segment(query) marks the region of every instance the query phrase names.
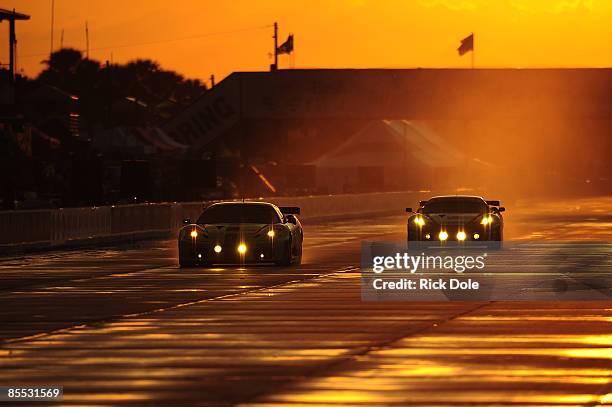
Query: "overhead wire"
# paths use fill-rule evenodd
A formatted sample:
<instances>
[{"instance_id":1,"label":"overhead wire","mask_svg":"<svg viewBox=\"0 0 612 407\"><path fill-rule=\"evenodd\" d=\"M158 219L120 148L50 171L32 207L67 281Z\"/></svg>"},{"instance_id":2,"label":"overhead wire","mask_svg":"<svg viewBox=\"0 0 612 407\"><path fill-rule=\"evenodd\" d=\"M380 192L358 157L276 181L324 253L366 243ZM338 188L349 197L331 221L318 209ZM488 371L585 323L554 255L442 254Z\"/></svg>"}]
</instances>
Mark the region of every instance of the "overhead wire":
<instances>
[{"instance_id":1,"label":"overhead wire","mask_svg":"<svg viewBox=\"0 0 612 407\"><path fill-rule=\"evenodd\" d=\"M99 51L113 49L127 48L131 47L153 45L174 42L197 39L218 36L233 35L239 33L265 29L272 27L271 23L270 25L266 25L250 27L238 29L221 31L199 34L188 36L150 41L111 45L99 47L91 48L90 51ZM23 55L20 58L26 58L50 55L46 53L39 53Z\"/></svg>"}]
</instances>

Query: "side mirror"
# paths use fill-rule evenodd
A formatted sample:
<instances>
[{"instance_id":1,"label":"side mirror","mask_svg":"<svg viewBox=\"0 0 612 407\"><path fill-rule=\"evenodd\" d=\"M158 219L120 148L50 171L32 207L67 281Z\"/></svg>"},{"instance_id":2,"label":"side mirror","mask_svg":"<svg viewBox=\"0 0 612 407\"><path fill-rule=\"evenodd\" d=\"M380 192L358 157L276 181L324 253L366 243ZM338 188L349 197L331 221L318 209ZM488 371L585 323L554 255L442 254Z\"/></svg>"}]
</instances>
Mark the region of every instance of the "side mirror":
<instances>
[{"instance_id":1,"label":"side mirror","mask_svg":"<svg viewBox=\"0 0 612 407\"><path fill-rule=\"evenodd\" d=\"M299 207L281 207L279 208L281 212L282 213L286 215L292 214L293 215L300 215L301 211Z\"/></svg>"},{"instance_id":2,"label":"side mirror","mask_svg":"<svg viewBox=\"0 0 612 407\"><path fill-rule=\"evenodd\" d=\"M506 210L505 207L500 207L498 208L499 212L504 212Z\"/></svg>"},{"instance_id":3,"label":"side mirror","mask_svg":"<svg viewBox=\"0 0 612 407\"><path fill-rule=\"evenodd\" d=\"M292 224L297 225L297 219L294 215L288 214L290 215L286 215L286 220L287 222Z\"/></svg>"},{"instance_id":4,"label":"side mirror","mask_svg":"<svg viewBox=\"0 0 612 407\"><path fill-rule=\"evenodd\" d=\"M406 209L405 207L405 211L409 213L412 213L413 211L411 207L407 207Z\"/></svg>"},{"instance_id":5,"label":"side mirror","mask_svg":"<svg viewBox=\"0 0 612 407\"><path fill-rule=\"evenodd\" d=\"M183 220L183 224L189 224L191 223L191 219L190 218L186 218L184 219Z\"/></svg>"}]
</instances>

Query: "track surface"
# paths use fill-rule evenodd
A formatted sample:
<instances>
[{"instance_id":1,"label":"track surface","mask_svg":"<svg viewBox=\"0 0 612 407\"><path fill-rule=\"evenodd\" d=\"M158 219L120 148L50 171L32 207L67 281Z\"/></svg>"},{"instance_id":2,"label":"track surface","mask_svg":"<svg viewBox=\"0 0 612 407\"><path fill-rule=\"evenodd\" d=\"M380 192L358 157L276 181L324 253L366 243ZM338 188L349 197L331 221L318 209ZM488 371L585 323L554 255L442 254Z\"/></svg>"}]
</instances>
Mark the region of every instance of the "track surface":
<instances>
[{"instance_id":1,"label":"track surface","mask_svg":"<svg viewBox=\"0 0 612 407\"><path fill-rule=\"evenodd\" d=\"M304 264L298 268L251 267L179 270L174 240L148 242L124 248L64 252L0 259L0 385L64 385L64 404L95 405L103 404L294 405L583 405L598 405L612 402L612 301L546 302L363 302L360 297L359 250L362 239L397 240L404 238L405 218L400 216L305 226ZM612 239L611 199L551 203L508 210L506 235L507 239ZM611 272L609 262L601 270Z\"/></svg>"}]
</instances>

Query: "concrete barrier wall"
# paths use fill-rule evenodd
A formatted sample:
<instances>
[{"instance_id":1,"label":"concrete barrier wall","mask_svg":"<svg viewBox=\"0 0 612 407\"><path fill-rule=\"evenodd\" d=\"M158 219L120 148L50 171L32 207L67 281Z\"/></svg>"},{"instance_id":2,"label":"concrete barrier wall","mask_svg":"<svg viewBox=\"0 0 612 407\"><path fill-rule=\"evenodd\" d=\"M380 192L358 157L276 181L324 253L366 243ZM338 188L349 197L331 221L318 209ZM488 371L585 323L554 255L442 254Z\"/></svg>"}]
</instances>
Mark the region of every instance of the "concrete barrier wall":
<instances>
[{"instance_id":1,"label":"concrete barrier wall","mask_svg":"<svg viewBox=\"0 0 612 407\"><path fill-rule=\"evenodd\" d=\"M167 203L124 205L89 208L77 208L0 212L0 252L10 252L30 249L41 249L83 244L92 244L167 235L175 232L182 224L183 219L189 218L195 221L205 206L212 202L189 202L185 203ZM302 212L300 218L305 221L319 219L328 219L352 217L363 215L402 214L405 206L415 206L417 201L426 197L424 193L408 192L354 194L296 197L282 197L262 198L258 200L273 202L279 206L299 206Z\"/></svg>"}]
</instances>

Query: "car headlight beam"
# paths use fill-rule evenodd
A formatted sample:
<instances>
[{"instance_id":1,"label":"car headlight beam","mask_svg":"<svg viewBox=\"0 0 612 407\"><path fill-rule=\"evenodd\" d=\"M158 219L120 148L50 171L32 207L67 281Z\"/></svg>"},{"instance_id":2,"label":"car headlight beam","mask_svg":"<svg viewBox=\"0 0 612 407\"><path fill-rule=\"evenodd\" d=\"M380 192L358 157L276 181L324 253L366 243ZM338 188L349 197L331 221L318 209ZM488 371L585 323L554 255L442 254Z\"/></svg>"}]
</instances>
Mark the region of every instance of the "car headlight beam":
<instances>
[{"instance_id":1,"label":"car headlight beam","mask_svg":"<svg viewBox=\"0 0 612 407\"><path fill-rule=\"evenodd\" d=\"M491 224L493 221L493 217L490 215L486 215L482 218L481 223L481 224L486 226Z\"/></svg>"},{"instance_id":2,"label":"car headlight beam","mask_svg":"<svg viewBox=\"0 0 612 407\"><path fill-rule=\"evenodd\" d=\"M415 217L414 219L414 223L419 226L421 226L421 227L425 225L425 220L421 217Z\"/></svg>"}]
</instances>

